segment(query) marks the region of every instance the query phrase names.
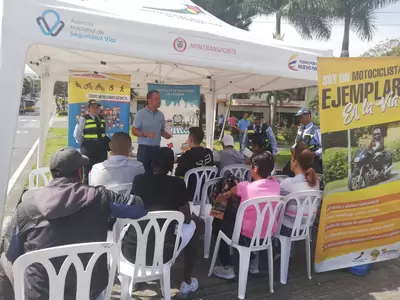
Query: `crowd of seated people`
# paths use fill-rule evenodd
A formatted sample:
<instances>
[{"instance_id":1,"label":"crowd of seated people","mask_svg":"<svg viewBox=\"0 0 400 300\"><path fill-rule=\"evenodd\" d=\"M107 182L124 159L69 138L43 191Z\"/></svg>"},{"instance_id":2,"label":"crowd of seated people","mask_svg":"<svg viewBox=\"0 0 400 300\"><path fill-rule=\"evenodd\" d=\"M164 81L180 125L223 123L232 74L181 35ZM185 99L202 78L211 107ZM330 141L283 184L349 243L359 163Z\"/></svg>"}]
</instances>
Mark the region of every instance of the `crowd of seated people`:
<instances>
[{"instance_id":1,"label":"crowd of seated people","mask_svg":"<svg viewBox=\"0 0 400 300\"><path fill-rule=\"evenodd\" d=\"M189 182L188 188L182 178L192 168L217 165L220 169L228 165L246 163L246 159L242 153L234 149L233 138L227 135L223 138L223 150L217 153L201 146L204 136L203 129L194 126L189 131L188 142L191 148L176 161L172 149L164 147L160 148L152 164L152 173L145 173L142 163L128 159L131 148L131 139L127 133L114 134L111 141L111 154L108 160L94 166L90 175L90 186L82 183L83 176L82 169L88 160L75 149L66 147L54 152L50 162L50 170L53 177L50 185L25 194L22 201L15 211L4 238L3 252L0 257L0 300L14 300L12 265L18 257L25 253L50 247L79 243L105 241L107 236L108 222L111 217L138 219L146 215L148 211L173 210L183 212L185 219L184 227L186 240L181 240L184 256L184 267L180 289L180 293L184 295L194 292L199 288L199 282L193 275L199 240L199 225L196 219L192 217L189 204L192 199L197 182ZM299 143L292 154L291 167L296 176L285 180L280 184L271 175L275 161L274 157L269 151L263 151L255 138L253 148L254 155L247 161L251 167L252 182L241 182L221 196L238 205L243 202L256 197L285 195L300 190L319 189L318 177L310 168L314 159L305 145ZM26 299L48 299L48 285L44 268L32 266L28 269ZM214 275L227 279L235 278L235 274L230 258L228 245L222 242L219 252L220 266L214 268ZM106 287L108 274L106 260L101 260L94 270L91 299L96 299ZM240 243L246 246L254 233L256 214L255 209L248 208L243 221ZM228 236L232 235L237 210L237 206L221 220L215 219L213 226L215 230L221 230ZM135 231L130 229L124 239L122 251L127 259L134 263L137 244ZM174 228L168 228L164 249L164 263L171 259L174 242ZM132 183L133 202L130 197L112 192L107 187L127 183ZM76 284L74 274L68 274L66 285L66 299L74 299ZM296 208L289 206L285 216L283 231L287 234L290 230ZM153 257L155 241L153 236L148 239L146 261L151 264ZM249 272L258 273L258 267L252 255ZM175 162L178 162L174 175L173 171ZM265 235L266 228L262 228Z\"/></svg>"}]
</instances>

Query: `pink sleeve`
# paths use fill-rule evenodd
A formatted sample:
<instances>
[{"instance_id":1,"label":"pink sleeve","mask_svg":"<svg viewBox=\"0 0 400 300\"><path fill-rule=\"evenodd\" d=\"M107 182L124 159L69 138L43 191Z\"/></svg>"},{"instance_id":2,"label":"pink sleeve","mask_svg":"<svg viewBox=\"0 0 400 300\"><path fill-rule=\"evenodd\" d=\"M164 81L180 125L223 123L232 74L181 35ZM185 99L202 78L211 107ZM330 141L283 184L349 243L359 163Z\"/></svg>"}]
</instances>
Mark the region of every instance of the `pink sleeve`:
<instances>
[{"instance_id":1,"label":"pink sleeve","mask_svg":"<svg viewBox=\"0 0 400 300\"><path fill-rule=\"evenodd\" d=\"M237 189L237 193L239 197L243 197L242 196L249 183L248 181L244 181L239 183L238 182Z\"/></svg>"}]
</instances>

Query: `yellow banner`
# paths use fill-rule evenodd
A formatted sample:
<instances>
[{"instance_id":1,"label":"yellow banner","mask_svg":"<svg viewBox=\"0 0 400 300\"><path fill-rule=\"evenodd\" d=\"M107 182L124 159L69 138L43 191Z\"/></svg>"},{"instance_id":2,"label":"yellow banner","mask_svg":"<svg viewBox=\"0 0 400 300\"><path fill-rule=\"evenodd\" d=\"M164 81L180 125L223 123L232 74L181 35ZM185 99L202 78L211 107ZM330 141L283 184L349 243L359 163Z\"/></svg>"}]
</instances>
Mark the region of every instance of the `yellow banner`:
<instances>
[{"instance_id":1,"label":"yellow banner","mask_svg":"<svg viewBox=\"0 0 400 300\"><path fill-rule=\"evenodd\" d=\"M85 74L71 71L68 88L69 96L69 104L87 102L91 99L95 99L99 101L128 102L130 102L130 75L112 74Z\"/></svg>"},{"instance_id":2,"label":"yellow banner","mask_svg":"<svg viewBox=\"0 0 400 300\"><path fill-rule=\"evenodd\" d=\"M399 188L400 170L400 109L398 103L400 92L400 59L396 57L382 58L321 58L318 63L320 119L322 135L325 195L322 204L315 261L315 270L319 272L350 267L400 257L400 192Z\"/></svg>"}]
</instances>

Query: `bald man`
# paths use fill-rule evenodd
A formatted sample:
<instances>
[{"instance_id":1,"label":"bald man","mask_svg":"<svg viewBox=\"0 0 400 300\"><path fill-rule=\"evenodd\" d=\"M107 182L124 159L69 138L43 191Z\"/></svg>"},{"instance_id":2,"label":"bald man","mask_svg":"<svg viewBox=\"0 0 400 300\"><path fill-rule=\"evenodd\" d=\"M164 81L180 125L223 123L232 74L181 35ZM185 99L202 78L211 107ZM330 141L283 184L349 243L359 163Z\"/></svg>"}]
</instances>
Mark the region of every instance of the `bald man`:
<instances>
[{"instance_id":1,"label":"bald man","mask_svg":"<svg viewBox=\"0 0 400 300\"><path fill-rule=\"evenodd\" d=\"M131 184L135 176L139 174L143 174L145 171L142 163L138 161L129 159L132 147L132 141L130 135L124 132L117 132L112 136L110 144L111 154L109 158L105 161L94 165L89 176L89 184L95 186L102 185L108 188L114 186L128 183Z\"/></svg>"}]
</instances>

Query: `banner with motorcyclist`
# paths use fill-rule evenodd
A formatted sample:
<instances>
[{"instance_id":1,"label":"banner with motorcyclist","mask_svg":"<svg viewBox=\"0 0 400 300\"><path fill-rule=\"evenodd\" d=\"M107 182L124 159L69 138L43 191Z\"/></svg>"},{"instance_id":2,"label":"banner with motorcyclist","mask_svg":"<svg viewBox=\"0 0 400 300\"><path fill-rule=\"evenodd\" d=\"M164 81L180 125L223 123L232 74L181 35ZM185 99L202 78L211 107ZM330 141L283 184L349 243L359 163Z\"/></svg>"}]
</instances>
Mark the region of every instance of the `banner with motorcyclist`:
<instances>
[{"instance_id":1,"label":"banner with motorcyclist","mask_svg":"<svg viewBox=\"0 0 400 300\"><path fill-rule=\"evenodd\" d=\"M398 100L400 93L400 68L399 59L395 57L379 58L321 58L318 63L319 83L319 107L322 136L325 195L322 205L315 260L315 270L321 272L398 258L400 254L400 111Z\"/></svg>"}]
</instances>

